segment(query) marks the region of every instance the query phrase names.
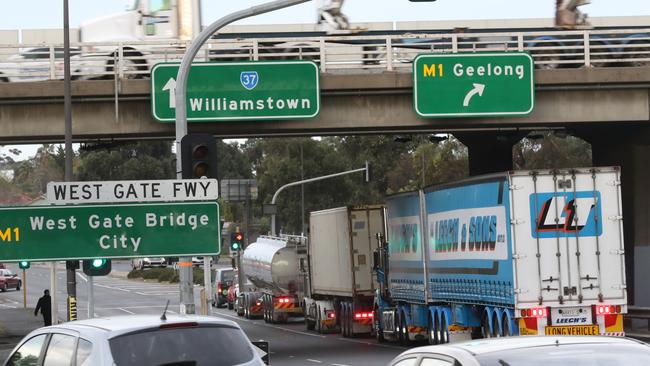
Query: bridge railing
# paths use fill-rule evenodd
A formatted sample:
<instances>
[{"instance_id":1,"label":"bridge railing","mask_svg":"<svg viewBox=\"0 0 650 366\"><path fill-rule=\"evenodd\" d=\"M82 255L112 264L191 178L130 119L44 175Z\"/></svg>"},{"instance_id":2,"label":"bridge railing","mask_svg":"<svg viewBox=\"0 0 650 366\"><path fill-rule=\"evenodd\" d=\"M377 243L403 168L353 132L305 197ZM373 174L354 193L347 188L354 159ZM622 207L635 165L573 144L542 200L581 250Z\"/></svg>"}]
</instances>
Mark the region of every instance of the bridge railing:
<instances>
[{"instance_id":1,"label":"bridge railing","mask_svg":"<svg viewBox=\"0 0 650 366\"><path fill-rule=\"evenodd\" d=\"M419 33L395 35L359 35L312 37L294 37L243 39L212 39L203 46L197 57L198 62L302 59L317 62L322 72L335 73L354 72L411 71L413 58L422 53L482 52L497 51L526 51L533 56L536 68L545 69L588 67L637 66L650 66L650 29L564 31L468 33ZM155 63L180 61L189 43L165 40L150 41L83 43L72 44L71 70L74 79L131 78L146 78ZM24 81L55 80L63 78L63 46L59 44L0 44L0 81Z\"/></svg>"}]
</instances>

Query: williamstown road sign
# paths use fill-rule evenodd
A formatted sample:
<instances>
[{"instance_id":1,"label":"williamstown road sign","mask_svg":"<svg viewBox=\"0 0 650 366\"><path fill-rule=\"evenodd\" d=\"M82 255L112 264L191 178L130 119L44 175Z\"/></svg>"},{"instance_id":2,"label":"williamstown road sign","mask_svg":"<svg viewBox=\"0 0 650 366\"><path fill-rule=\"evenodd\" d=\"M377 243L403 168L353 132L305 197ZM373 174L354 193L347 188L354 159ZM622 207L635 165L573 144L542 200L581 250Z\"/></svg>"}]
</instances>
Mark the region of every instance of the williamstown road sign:
<instances>
[{"instance_id":1,"label":"williamstown road sign","mask_svg":"<svg viewBox=\"0 0 650 366\"><path fill-rule=\"evenodd\" d=\"M137 204L57 206L40 206L0 208L0 261L16 261L20 260L37 261L100 258L119 258L153 256L173 256L218 255L220 251L220 232L219 207L216 202L189 202L185 203L159 203Z\"/></svg>"},{"instance_id":2,"label":"williamstown road sign","mask_svg":"<svg viewBox=\"0 0 650 366\"><path fill-rule=\"evenodd\" d=\"M276 119L302 119L314 117L320 112L320 101L319 70L315 63L308 61L289 61L285 62L196 63L192 65L188 78L186 94L187 100L187 121L192 122ZM179 67L179 63L162 63L154 66L151 78L152 115L159 122L175 122L175 95L176 79Z\"/></svg>"},{"instance_id":3,"label":"williamstown road sign","mask_svg":"<svg viewBox=\"0 0 650 366\"><path fill-rule=\"evenodd\" d=\"M526 53L503 53L441 54L429 54L417 56L413 63L414 91L414 108L421 117L513 116L530 114L534 107L534 94L533 59Z\"/></svg>"}]
</instances>

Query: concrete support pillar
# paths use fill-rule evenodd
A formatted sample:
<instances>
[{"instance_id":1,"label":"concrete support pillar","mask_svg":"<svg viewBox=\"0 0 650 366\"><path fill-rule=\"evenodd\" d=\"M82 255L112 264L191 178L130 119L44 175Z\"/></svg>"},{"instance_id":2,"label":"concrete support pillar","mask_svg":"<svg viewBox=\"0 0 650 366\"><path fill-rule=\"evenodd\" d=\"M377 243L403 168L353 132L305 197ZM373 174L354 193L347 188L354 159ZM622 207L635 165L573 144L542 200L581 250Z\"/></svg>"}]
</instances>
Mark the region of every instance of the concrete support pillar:
<instances>
[{"instance_id":1,"label":"concrete support pillar","mask_svg":"<svg viewBox=\"0 0 650 366\"><path fill-rule=\"evenodd\" d=\"M517 133L513 133L491 132L486 131L482 132L460 133L453 134L468 148L469 164L469 172L470 176L512 170L513 168L512 149L513 145L523 137L523 134Z\"/></svg>"},{"instance_id":2,"label":"concrete support pillar","mask_svg":"<svg viewBox=\"0 0 650 366\"><path fill-rule=\"evenodd\" d=\"M593 166L621 166L621 184L624 228L626 276L628 297L628 303L641 306L650 306L650 288L644 278L650 278L650 199L650 127L612 128L593 128L578 134L592 144Z\"/></svg>"}]
</instances>

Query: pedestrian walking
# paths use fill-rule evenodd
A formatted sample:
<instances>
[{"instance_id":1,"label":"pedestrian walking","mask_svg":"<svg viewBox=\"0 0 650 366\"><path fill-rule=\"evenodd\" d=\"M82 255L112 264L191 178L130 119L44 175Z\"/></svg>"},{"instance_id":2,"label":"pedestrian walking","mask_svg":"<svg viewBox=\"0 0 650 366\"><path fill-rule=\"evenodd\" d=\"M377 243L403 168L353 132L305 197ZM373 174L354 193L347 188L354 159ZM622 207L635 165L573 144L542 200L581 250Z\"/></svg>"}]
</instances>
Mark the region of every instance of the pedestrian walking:
<instances>
[{"instance_id":1,"label":"pedestrian walking","mask_svg":"<svg viewBox=\"0 0 650 366\"><path fill-rule=\"evenodd\" d=\"M52 324L51 304L51 298L49 294L49 290L44 290L44 294L38 301L33 315L38 316L38 311L40 310L43 317L45 327Z\"/></svg>"}]
</instances>

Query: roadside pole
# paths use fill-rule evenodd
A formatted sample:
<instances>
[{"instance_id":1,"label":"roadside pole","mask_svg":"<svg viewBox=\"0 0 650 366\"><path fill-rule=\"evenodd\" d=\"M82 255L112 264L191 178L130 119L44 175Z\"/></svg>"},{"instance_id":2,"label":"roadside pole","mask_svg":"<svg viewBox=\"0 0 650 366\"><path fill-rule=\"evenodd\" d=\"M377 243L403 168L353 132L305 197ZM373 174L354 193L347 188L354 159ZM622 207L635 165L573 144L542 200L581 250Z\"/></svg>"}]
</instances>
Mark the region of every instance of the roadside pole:
<instances>
[{"instance_id":1,"label":"roadside pole","mask_svg":"<svg viewBox=\"0 0 650 366\"><path fill-rule=\"evenodd\" d=\"M51 278L50 289L51 303L52 325L55 325L59 323L58 320L57 286L57 262L55 261L50 262L51 266L51 274L50 272Z\"/></svg>"},{"instance_id":2,"label":"roadside pole","mask_svg":"<svg viewBox=\"0 0 650 366\"><path fill-rule=\"evenodd\" d=\"M27 304L26 301L27 301L26 296L27 283L26 282L26 270L24 269L22 269L22 279L23 293L23 297L24 307L25 309Z\"/></svg>"},{"instance_id":3,"label":"roadside pole","mask_svg":"<svg viewBox=\"0 0 650 366\"><path fill-rule=\"evenodd\" d=\"M94 295L93 276L88 275L87 277L88 279L87 284L88 282L88 317L89 319L94 318Z\"/></svg>"},{"instance_id":4,"label":"roadside pole","mask_svg":"<svg viewBox=\"0 0 650 366\"><path fill-rule=\"evenodd\" d=\"M277 0L233 13L226 16L216 21L206 28L192 41L183 58L176 78L177 82L175 87L176 97L175 103L176 109L175 123L176 137L177 177L182 180L182 163L181 140L187 133L187 121L186 98L187 80L192 62L202 46L212 35L225 26L238 20L307 2L311 0ZM180 312L183 314L195 314L195 309L193 287L193 280L192 267L181 266L179 275L180 279ZM178 262L191 262L191 258L181 257Z\"/></svg>"}]
</instances>

